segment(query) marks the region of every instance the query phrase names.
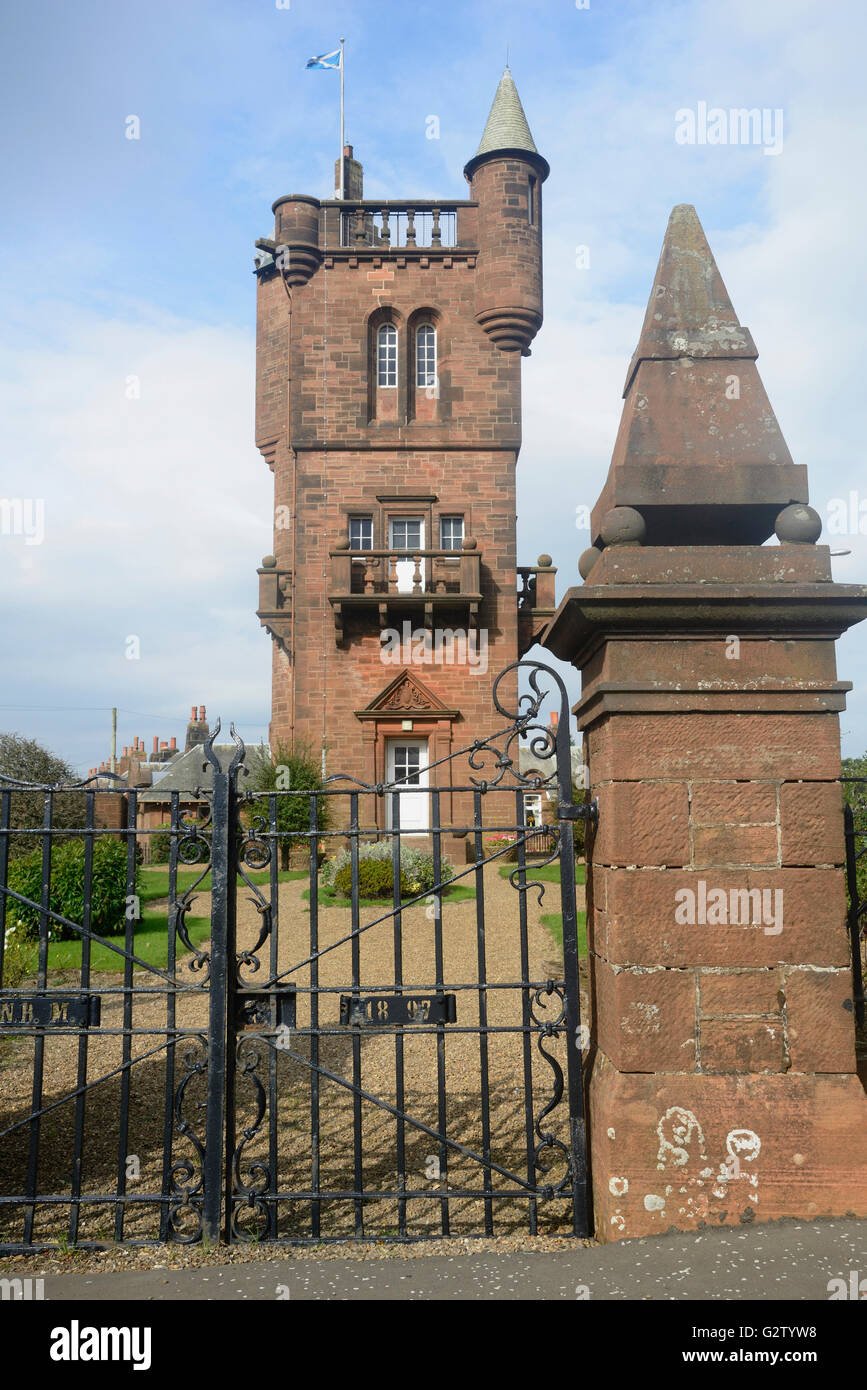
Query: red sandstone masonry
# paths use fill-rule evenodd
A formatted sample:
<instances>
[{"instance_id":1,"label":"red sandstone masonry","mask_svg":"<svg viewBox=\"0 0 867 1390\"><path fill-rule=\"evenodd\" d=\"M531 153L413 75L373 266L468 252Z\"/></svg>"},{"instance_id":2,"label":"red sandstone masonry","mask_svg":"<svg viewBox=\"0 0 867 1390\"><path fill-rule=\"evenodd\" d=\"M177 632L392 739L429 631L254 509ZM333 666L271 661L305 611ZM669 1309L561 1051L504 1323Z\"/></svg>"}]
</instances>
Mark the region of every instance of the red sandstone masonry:
<instances>
[{"instance_id":1,"label":"red sandstone masonry","mask_svg":"<svg viewBox=\"0 0 867 1390\"><path fill-rule=\"evenodd\" d=\"M594 861L601 864L610 863L652 865L683 865L690 861L687 786L681 783L654 782L643 784L614 783L598 789L599 823L594 845Z\"/></svg>"},{"instance_id":2,"label":"red sandstone masonry","mask_svg":"<svg viewBox=\"0 0 867 1390\"><path fill-rule=\"evenodd\" d=\"M787 973L785 988L789 1043L792 1067L795 1071L818 1072L853 1071L855 1066L852 987L851 970L847 967L840 970L793 969Z\"/></svg>"},{"instance_id":3,"label":"red sandstone masonry","mask_svg":"<svg viewBox=\"0 0 867 1390\"><path fill-rule=\"evenodd\" d=\"M703 1019L700 1025L700 1053L702 1070L709 1073L748 1073L779 1072L784 1070L784 1037L782 1020L774 1021L738 1018L729 1020Z\"/></svg>"},{"instance_id":4,"label":"red sandstone masonry","mask_svg":"<svg viewBox=\"0 0 867 1390\"><path fill-rule=\"evenodd\" d=\"M529 163L503 158L478 166L471 194L481 206L460 210L462 245L447 254L411 255L396 247L374 257L329 250L323 234L325 210L312 203L282 202L277 209L276 240L302 235L322 258L305 281L287 289L276 270L259 275L257 347L257 443L275 471L275 507L287 508L291 524L275 528L273 550L279 571L293 573L295 661L274 644L271 741L301 740L317 751L325 731L328 772L346 772L369 782L382 779L381 745L356 717L392 680L400 668L382 662L377 609L344 611L344 644L338 648L330 596L336 590L330 553L347 530L350 513L374 516L374 549L387 546L387 513L422 514L426 519L425 549L439 547L439 517L460 513L480 555L482 601L477 624L487 635L487 673L470 666L412 665L434 698L459 715L436 730L436 754L444 757L498 726L491 693L496 675L517 658L515 475L521 423L521 354L501 351L476 320L477 311L500 306L541 313L541 215L531 227L527 214ZM437 331L438 396L430 400L415 388L413 336L420 319L433 317ZM376 326L388 318L398 332L398 388L378 388L373 350ZM434 626L466 630L470 614L465 604L435 607Z\"/></svg>"},{"instance_id":5,"label":"red sandstone masonry","mask_svg":"<svg viewBox=\"0 0 867 1390\"><path fill-rule=\"evenodd\" d=\"M732 973L717 973L705 970L699 971L700 1011L703 1016L750 1015L779 1015L781 1010L781 971L777 968L756 971L737 970Z\"/></svg>"},{"instance_id":6,"label":"red sandstone masonry","mask_svg":"<svg viewBox=\"0 0 867 1390\"><path fill-rule=\"evenodd\" d=\"M750 781L777 780L833 780L840 777L839 723L836 713L680 713L675 718L666 714L618 715L616 737L609 716L589 731L590 759L594 787L611 780L640 781L653 778L677 778L715 781L727 775Z\"/></svg>"},{"instance_id":7,"label":"red sandstone masonry","mask_svg":"<svg viewBox=\"0 0 867 1390\"><path fill-rule=\"evenodd\" d=\"M781 819L783 864L823 864L842 863L844 843L841 788L839 784L817 783L785 784L781 790Z\"/></svg>"},{"instance_id":8,"label":"red sandstone masonry","mask_svg":"<svg viewBox=\"0 0 867 1390\"><path fill-rule=\"evenodd\" d=\"M728 782L697 782L692 785L690 804L691 819L696 826L741 826L777 824L777 796L778 784L771 782Z\"/></svg>"},{"instance_id":9,"label":"red sandstone masonry","mask_svg":"<svg viewBox=\"0 0 867 1390\"><path fill-rule=\"evenodd\" d=\"M829 869L728 869L707 870L594 869L594 893L604 892L607 909L607 957L618 965L713 966L762 967L784 962L844 967L849 961L844 884L840 872ZM699 878L730 895L731 890L783 891L783 930L777 935L767 934L762 926L676 924L677 890L690 887L697 896Z\"/></svg>"}]
</instances>

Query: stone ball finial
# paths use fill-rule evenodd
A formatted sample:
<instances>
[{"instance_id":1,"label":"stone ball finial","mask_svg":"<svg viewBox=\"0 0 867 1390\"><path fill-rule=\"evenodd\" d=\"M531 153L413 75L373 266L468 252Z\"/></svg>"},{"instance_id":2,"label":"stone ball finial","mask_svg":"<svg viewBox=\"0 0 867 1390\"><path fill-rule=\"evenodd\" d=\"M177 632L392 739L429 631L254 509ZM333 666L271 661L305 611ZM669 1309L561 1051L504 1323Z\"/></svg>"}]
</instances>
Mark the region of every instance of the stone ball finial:
<instances>
[{"instance_id":1,"label":"stone ball finial","mask_svg":"<svg viewBox=\"0 0 867 1390\"><path fill-rule=\"evenodd\" d=\"M550 555L543 553L538 556L537 561L537 565L540 567L552 567L552 558Z\"/></svg>"},{"instance_id":2,"label":"stone ball finial","mask_svg":"<svg viewBox=\"0 0 867 1390\"><path fill-rule=\"evenodd\" d=\"M601 537L605 545L640 545L644 540L646 533L646 524L640 512L629 506L618 506L607 512L603 518L600 530Z\"/></svg>"},{"instance_id":3,"label":"stone ball finial","mask_svg":"<svg viewBox=\"0 0 867 1390\"><path fill-rule=\"evenodd\" d=\"M582 579L586 580L597 561L601 557L602 551L596 547L592 546L582 553L578 561L578 569Z\"/></svg>"},{"instance_id":4,"label":"stone ball finial","mask_svg":"<svg viewBox=\"0 0 867 1390\"><path fill-rule=\"evenodd\" d=\"M340 535L335 545L335 550L346 550L350 549L350 538L348 532L343 531Z\"/></svg>"},{"instance_id":5,"label":"stone ball finial","mask_svg":"<svg viewBox=\"0 0 867 1390\"><path fill-rule=\"evenodd\" d=\"M467 535L462 542L462 549L467 550L474 550L477 546L477 542L476 538Z\"/></svg>"},{"instance_id":6,"label":"stone ball finial","mask_svg":"<svg viewBox=\"0 0 867 1390\"><path fill-rule=\"evenodd\" d=\"M268 569L272 569L276 568L277 562L276 557L270 554L263 557L262 562L262 568Z\"/></svg>"},{"instance_id":7,"label":"stone ball finial","mask_svg":"<svg viewBox=\"0 0 867 1390\"><path fill-rule=\"evenodd\" d=\"M822 521L818 512L807 504L793 503L784 508L776 518L775 532L781 543L815 544L822 532Z\"/></svg>"}]
</instances>

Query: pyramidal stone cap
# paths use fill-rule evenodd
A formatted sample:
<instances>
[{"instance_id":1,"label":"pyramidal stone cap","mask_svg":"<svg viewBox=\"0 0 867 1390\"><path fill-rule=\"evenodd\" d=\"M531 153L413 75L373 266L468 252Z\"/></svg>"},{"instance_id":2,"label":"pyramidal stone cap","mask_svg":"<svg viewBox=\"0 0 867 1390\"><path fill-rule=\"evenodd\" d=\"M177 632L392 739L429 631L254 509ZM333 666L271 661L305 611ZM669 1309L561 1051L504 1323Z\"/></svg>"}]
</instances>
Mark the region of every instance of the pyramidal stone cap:
<instances>
[{"instance_id":1,"label":"pyramidal stone cap","mask_svg":"<svg viewBox=\"0 0 867 1390\"><path fill-rule=\"evenodd\" d=\"M757 358L758 354L750 330L740 325L694 207L690 205L677 205L671 213L640 338L629 367L623 393L625 397L641 361L673 359L686 356L694 358Z\"/></svg>"},{"instance_id":2,"label":"pyramidal stone cap","mask_svg":"<svg viewBox=\"0 0 867 1390\"><path fill-rule=\"evenodd\" d=\"M694 208L679 204L671 213L639 341L627 374L622 415L606 482L590 519L593 545L605 544L603 521L613 508L635 508L645 520L647 545L760 545L773 534L776 517L788 504L808 502L806 467L794 464L756 367L757 351L750 332L740 324Z\"/></svg>"},{"instance_id":3,"label":"pyramidal stone cap","mask_svg":"<svg viewBox=\"0 0 867 1390\"><path fill-rule=\"evenodd\" d=\"M491 156L517 155L527 159L538 168L543 180L549 175L550 167L535 145L510 68L506 66L495 95L481 140L475 155L464 168L464 175L470 180L478 165Z\"/></svg>"}]
</instances>

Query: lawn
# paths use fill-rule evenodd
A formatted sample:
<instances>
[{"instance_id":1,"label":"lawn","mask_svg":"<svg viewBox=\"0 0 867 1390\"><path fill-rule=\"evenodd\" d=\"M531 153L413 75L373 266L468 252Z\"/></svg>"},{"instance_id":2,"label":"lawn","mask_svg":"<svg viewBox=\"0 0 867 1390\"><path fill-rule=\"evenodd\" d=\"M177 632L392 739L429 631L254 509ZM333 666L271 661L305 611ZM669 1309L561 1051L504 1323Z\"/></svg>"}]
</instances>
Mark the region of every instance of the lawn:
<instances>
[{"instance_id":1,"label":"lawn","mask_svg":"<svg viewBox=\"0 0 867 1390\"><path fill-rule=\"evenodd\" d=\"M475 888L464 884L458 883L453 886L444 888L441 893L442 898L451 902L457 902L476 898ZM351 898L341 896L320 885L319 894L319 903L329 906L351 907ZM359 898L359 906L371 907L390 908L392 904L392 897L385 899ZM408 894L402 900L403 905L419 898L419 894ZM309 889L305 889L302 896L309 901Z\"/></svg>"},{"instance_id":2,"label":"lawn","mask_svg":"<svg viewBox=\"0 0 867 1390\"><path fill-rule=\"evenodd\" d=\"M132 952L141 960L159 969L167 965L168 949L167 915L163 910L145 909L134 927ZM80 939L48 943L48 971L81 971L82 944ZM108 947L93 941L91 948L91 968L93 972L121 972L124 967L124 958ZM208 939L210 932L210 917L186 917L186 927L191 941L195 946ZM28 960L26 968L28 975L36 975L38 959L38 942L26 943L23 948ZM104 937L117 948L125 950L125 933ZM178 958L187 954L185 945L178 938L176 949Z\"/></svg>"},{"instance_id":3,"label":"lawn","mask_svg":"<svg viewBox=\"0 0 867 1390\"><path fill-rule=\"evenodd\" d=\"M533 879L544 882L560 882L560 864L548 864L536 866L530 861L526 865L526 875L528 880ZM586 880L586 864L575 862L575 884L584 885ZM507 878L518 866L514 863L509 863L499 869L500 877Z\"/></svg>"},{"instance_id":4,"label":"lawn","mask_svg":"<svg viewBox=\"0 0 867 1390\"><path fill-rule=\"evenodd\" d=\"M142 868L139 877L139 899L142 904L168 898L169 894L169 871L167 866ZM201 868L179 866L177 874L177 893L180 897L195 883L201 872ZM278 881L283 882L309 878L309 869L284 871L278 872ZM270 868L260 870L245 870L250 881L258 885L268 883L270 879ZM196 890L200 892L209 892L211 888L210 869ZM239 887L243 887L243 880L238 879Z\"/></svg>"},{"instance_id":5,"label":"lawn","mask_svg":"<svg viewBox=\"0 0 867 1390\"><path fill-rule=\"evenodd\" d=\"M558 947L562 950L563 944L563 936L562 915L558 913L541 914L541 923L547 928ZM578 911L577 919L578 952L579 958L587 956L588 952L586 921L586 911Z\"/></svg>"},{"instance_id":6,"label":"lawn","mask_svg":"<svg viewBox=\"0 0 867 1390\"><path fill-rule=\"evenodd\" d=\"M157 968L165 968L168 960L168 920L165 906L154 908L146 905L169 898L169 875L168 866L155 868L145 868L140 871L138 896L142 908L140 920L134 924L132 952L142 961ZM79 939L48 942L48 971L81 971L82 943ZM124 958L109 947L94 941L91 948L91 971L118 973L124 970ZM210 936L210 917L187 914L186 927L191 941L197 947ZM38 943L34 941L22 945L22 964L27 976L36 975L38 960ZM178 867L177 892L179 897L196 882L201 870L194 867ZM247 871L250 879L257 884L269 883L270 870ZM308 871L282 871L278 876L281 882L308 877ZM125 950L125 933L106 935L104 939L120 950ZM210 891L210 870L196 891L205 893ZM176 959L188 953L185 946L179 938L176 942ZM238 879L238 887L243 889L243 881Z\"/></svg>"}]
</instances>

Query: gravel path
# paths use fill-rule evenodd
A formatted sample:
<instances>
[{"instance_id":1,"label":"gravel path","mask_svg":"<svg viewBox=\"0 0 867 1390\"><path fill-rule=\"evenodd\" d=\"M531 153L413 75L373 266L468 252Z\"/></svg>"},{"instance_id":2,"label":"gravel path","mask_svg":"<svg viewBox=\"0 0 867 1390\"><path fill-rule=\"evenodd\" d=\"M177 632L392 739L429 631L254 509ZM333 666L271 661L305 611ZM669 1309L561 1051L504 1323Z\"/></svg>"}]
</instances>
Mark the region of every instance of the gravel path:
<instances>
[{"instance_id":1,"label":"gravel path","mask_svg":"<svg viewBox=\"0 0 867 1390\"><path fill-rule=\"evenodd\" d=\"M436 1034L364 1036L358 1048L361 1087L436 1132L442 1103L447 1137L481 1154L485 1145L480 1042L478 1028L480 1003L479 980L476 901L445 902L443 909L443 979L457 997L457 1023L444 1028L445 1097L439 1095ZM504 1032L488 1035L489 1141L493 1160L515 1177L493 1175L489 1202L477 1196L450 1199L451 1235L484 1232L486 1211L493 1236L510 1235L528 1230L527 1200L501 1196L527 1175L527 1135L524 1102L524 1065L532 1067L535 1114L551 1099L554 1073L532 1040L528 1062L521 1033ZM319 1041L319 1063L339 1080L322 1079L319 1088L319 1191L354 1190L353 1096L347 1087L354 1073L353 1037L339 1026L339 997L352 980L351 913L340 906L319 907L319 985L332 992L319 995L319 1025L335 1031ZM264 1122L243 1148L240 1179L254 1187L263 1181L255 1161L269 1165L277 1193L312 1191L311 1038L293 1032L286 1052L249 1032L241 1048L242 1059L258 1056L257 1073L272 1092ZM408 1190L426 1194L406 1201L406 1230L417 1237L442 1235L442 1192L484 1187L481 1164L449 1149L447 1175L435 1173L440 1144L415 1124L401 1124L382 1104L361 1103L364 1191L393 1194L398 1190L397 1151L404 1145ZM134 1157L126 1187L130 1197L160 1196L167 1167L162 1141L167 1092L165 1030L168 998L158 977L136 970L135 983L157 991L133 996L133 1056L160 1049L131 1069L129 1135L124 1154ZM81 1160L83 1193L114 1192L117 1180L121 1082L117 1077L99 1085L86 1096L86 1135ZM490 985L521 980L519 896L492 864L485 869L485 966ZM298 988L297 1028L310 1023L311 965L296 966L310 955L310 918L302 880L280 884L276 934L276 970ZM68 1197L74 1177L74 1103L64 1102L41 1119L38 1191ZM403 912L399 965L406 990L435 991L434 924L422 903ZM0 1046L0 1130L31 1115L33 1040L3 1039ZM279 1236L309 1239L313 1209L321 1207L321 1235L351 1239L356 1225L352 1200L279 1203ZM395 978L395 919L390 918L359 932L360 982L365 991L393 991ZM528 893L526 947L531 979L544 983L559 953L539 914L559 910L558 885L548 883L541 907ZM79 1073L79 1040L51 1035L46 1039L44 1105L74 1091ZM24 1189L30 1127L28 1123L0 1142L0 1194ZM176 997L178 1027L203 1030L207 1025L208 999L187 955L177 977L194 988ZM178 1048L168 1091L189 1075L182 1116L201 1135L204 1076L184 1069L181 1051L201 1059L193 1045ZM122 1065L122 1037L101 1031L89 1037L85 1072L89 1083ZM397 1235L405 1215L396 1196L375 1197L364 1204L365 1231L380 1236ZM485 991L489 1026L508 1029L521 1023L520 992L510 988ZM116 1227L113 1209L97 1202L83 1205L78 1239L111 1240ZM153 1239L160 1233L158 1204L138 1201L127 1205L125 1238ZM34 1233L54 1240L68 1229L69 1204L38 1205ZM539 1235L568 1235L567 1203L558 1198L538 1205ZM253 948L261 919L243 887L238 904L238 946ZM237 1133L255 1124L257 1092L249 1076L241 1074L237 1086ZM102 1030L123 1027L123 997L103 994ZM21 1217L0 1206L0 1239L20 1239ZM543 1121L543 1130L565 1141L568 1115L562 1105ZM193 1144L176 1134L170 1162L197 1159ZM261 969L243 973L254 987L268 977L270 944L260 950ZM541 1021L560 1011L557 997L542 994L534 1012ZM238 1222L251 1235L260 1224L254 1206ZM564 1062L564 1040L545 1040L550 1054ZM93 986L118 989L122 977L102 975ZM197 917L209 911L210 895L201 894L192 909ZM362 927L382 915L382 908L361 908ZM395 1062L402 1050L404 1067L402 1104ZM555 1157L548 1180L556 1184L565 1170Z\"/></svg>"}]
</instances>

